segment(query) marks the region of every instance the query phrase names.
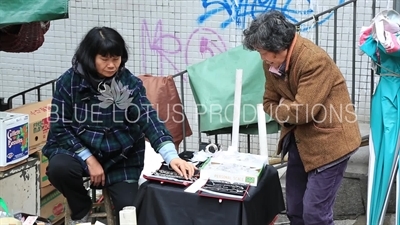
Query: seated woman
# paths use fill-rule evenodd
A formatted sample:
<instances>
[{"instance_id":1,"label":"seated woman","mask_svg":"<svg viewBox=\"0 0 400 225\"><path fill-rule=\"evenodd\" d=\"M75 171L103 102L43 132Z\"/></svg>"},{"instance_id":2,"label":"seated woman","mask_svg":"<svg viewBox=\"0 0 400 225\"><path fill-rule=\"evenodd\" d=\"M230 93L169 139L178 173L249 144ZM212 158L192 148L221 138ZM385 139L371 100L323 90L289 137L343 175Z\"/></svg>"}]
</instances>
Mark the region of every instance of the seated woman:
<instances>
[{"instance_id":1,"label":"seated woman","mask_svg":"<svg viewBox=\"0 0 400 225\"><path fill-rule=\"evenodd\" d=\"M145 137L150 141L151 145L176 172L188 179L194 174L195 166L179 158L170 134L146 97L145 89L140 80L124 67L128 59L127 47L123 38L116 30L106 27L95 27L89 31L80 44L73 58L73 66L58 78L52 101L50 128L47 142L43 149L43 153L49 160L47 174L51 184L64 195L70 207L72 224L87 221L92 203L83 185L83 177L90 177L92 188L108 188L116 214L125 206L133 205L138 188L138 180L144 165Z\"/></svg>"}]
</instances>

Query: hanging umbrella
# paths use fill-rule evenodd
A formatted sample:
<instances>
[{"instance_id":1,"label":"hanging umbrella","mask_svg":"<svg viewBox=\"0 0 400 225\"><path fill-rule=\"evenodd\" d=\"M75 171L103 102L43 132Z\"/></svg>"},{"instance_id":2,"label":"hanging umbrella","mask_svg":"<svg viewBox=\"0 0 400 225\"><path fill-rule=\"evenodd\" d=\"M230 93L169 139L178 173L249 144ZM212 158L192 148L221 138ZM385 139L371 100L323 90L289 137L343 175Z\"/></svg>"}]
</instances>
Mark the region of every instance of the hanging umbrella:
<instances>
[{"instance_id":1,"label":"hanging umbrella","mask_svg":"<svg viewBox=\"0 0 400 225\"><path fill-rule=\"evenodd\" d=\"M370 142L370 154L369 167L368 190L367 225L373 225L382 224L386 209L389 194L393 181L398 169L400 117L400 40L399 32L400 30L400 16L395 10L385 10L378 14L373 20L371 26L362 28L360 39L360 47L361 51L369 56L375 66L375 71L380 77L379 82L373 95L371 101Z\"/></svg>"},{"instance_id":2,"label":"hanging umbrella","mask_svg":"<svg viewBox=\"0 0 400 225\"><path fill-rule=\"evenodd\" d=\"M369 216L370 224L381 224L380 220L383 216L387 203L390 189L394 176L397 171L397 165L399 153L397 147L400 125L399 118L400 120L400 77L396 77L382 76L377 87L371 103L371 134L370 139L372 143L371 150L374 154L375 161L373 169L373 174L369 173L372 183L369 187L371 193L368 197L370 198L369 205Z\"/></svg>"}]
</instances>

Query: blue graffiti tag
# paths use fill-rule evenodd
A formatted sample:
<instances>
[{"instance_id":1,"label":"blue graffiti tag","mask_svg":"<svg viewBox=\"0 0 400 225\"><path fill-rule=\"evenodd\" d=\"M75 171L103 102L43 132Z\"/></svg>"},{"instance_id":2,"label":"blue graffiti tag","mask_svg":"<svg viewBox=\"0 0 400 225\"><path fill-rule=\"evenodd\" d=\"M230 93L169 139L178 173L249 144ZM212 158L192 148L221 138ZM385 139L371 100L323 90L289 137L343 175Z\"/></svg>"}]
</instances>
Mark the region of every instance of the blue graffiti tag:
<instances>
[{"instance_id":1,"label":"blue graffiti tag","mask_svg":"<svg viewBox=\"0 0 400 225\"><path fill-rule=\"evenodd\" d=\"M292 23L296 23L300 22L293 16L298 15L312 15L315 13L312 9L302 10L294 9L295 7L291 4L293 0L287 0L283 6L279 7L276 0L201 0L203 8L205 9L205 13L203 15L199 16L197 20L199 24L202 24L211 17L219 13L224 11L228 14L229 18L222 22L220 26L223 29L227 27L234 22L238 28L244 29L246 24L246 20L249 16L254 19L258 14L263 13L270 10L278 10L282 12ZM329 20L333 13L331 13L319 19L318 23L321 24ZM311 28L309 26L302 26L300 31L305 31ZM342 3L346 0L338 0L338 4ZM306 1L310 4L310 0Z\"/></svg>"}]
</instances>

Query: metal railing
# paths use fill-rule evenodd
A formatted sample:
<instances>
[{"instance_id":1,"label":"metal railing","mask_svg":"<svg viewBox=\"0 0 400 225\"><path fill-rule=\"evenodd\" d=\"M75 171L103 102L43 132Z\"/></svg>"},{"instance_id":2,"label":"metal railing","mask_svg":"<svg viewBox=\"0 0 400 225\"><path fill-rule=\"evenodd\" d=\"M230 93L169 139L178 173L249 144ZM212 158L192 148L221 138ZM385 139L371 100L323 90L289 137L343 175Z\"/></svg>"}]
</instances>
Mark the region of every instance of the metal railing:
<instances>
[{"instance_id":1,"label":"metal railing","mask_svg":"<svg viewBox=\"0 0 400 225\"><path fill-rule=\"evenodd\" d=\"M54 92L56 79L52 80L51 80L44 83L18 93L11 96L5 102L4 98L0 98L0 111L5 111L13 108L13 102L17 97L21 97L22 101L22 105L24 105L27 103L26 98L27 100L27 95L31 95L33 94L37 96L36 100L38 101L36 102L42 101L42 88L46 87L49 85L53 86L52 87L52 92ZM37 93L32 93L32 92L36 92Z\"/></svg>"},{"instance_id":2,"label":"metal railing","mask_svg":"<svg viewBox=\"0 0 400 225\"><path fill-rule=\"evenodd\" d=\"M355 102L355 93L356 63L355 65L356 59L356 45L357 39L356 41L357 27L356 21L357 9L357 0L350 0L322 12L314 15L295 24L299 28L303 24L310 21L315 21L315 44L319 46L319 34L320 36L319 29L319 19L327 14L331 14L333 11L333 19L334 23L333 30L334 28L333 35L333 53L332 57L335 63L337 62L338 34L338 10L350 4L353 4L353 9L352 32L352 52L351 50L352 55L351 74L352 78L351 83L352 81L351 97L353 105Z\"/></svg>"}]
</instances>

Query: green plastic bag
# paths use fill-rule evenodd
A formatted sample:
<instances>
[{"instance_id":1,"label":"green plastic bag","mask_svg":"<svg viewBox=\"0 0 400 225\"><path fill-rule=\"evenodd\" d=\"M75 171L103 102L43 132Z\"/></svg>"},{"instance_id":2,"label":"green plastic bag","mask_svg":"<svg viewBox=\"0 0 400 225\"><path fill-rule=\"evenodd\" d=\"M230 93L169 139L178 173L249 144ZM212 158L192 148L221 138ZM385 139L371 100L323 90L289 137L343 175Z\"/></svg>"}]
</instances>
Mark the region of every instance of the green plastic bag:
<instances>
[{"instance_id":1,"label":"green plastic bag","mask_svg":"<svg viewBox=\"0 0 400 225\"><path fill-rule=\"evenodd\" d=\"M48 21L60 19L68 18L68 0L33 0L28 1L24 0L0 0L0 28L11 25L34 22L41 21Z\"/></svg>"},{"instance_id":2,"label":"green plastic bag","mask_svg":"<svg viewBox=\"0 0 400 225\"><path fill-rule=\"evenodd\" d=\"M234 95L235 89L236 69L243 69L242 82L241 112L240 119L240 128L238 132L248 134L258 134L257 104L262 103L265 89L265 77L262 65L262 61L258 53L246 50L241 45L225 52L188 67L187 69L191 88L198 108L200 132L210 135L215 134L226 134L232 132ZM267 133L276 133L279 129L279 125L266 113Z\"/></svg>"},{"instance_id":3,"label":"green plastic bag","mask_svg":"<svg viewBox=\"0 0 400 225\"><path fill-rule=\"evenodd\" d=\"M7 216L9 215L9 211L6 203L0 196L0 212L1 210L1 209L5 212Z\"/></svg>"}]
</instances>

